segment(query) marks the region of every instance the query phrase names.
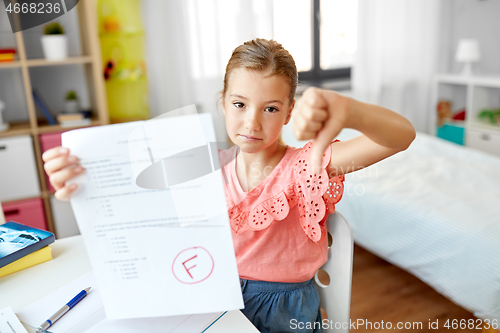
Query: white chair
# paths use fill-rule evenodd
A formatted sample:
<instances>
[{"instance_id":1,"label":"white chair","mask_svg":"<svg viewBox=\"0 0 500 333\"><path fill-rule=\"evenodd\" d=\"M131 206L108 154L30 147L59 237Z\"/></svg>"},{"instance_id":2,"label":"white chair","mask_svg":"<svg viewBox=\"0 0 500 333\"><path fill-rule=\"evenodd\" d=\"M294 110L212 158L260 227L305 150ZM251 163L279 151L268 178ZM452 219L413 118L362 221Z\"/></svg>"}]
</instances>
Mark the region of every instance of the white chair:
<instances>
[{"instance_id":1,"label":"white chair","mask_svg":"<svg viewBox=\"0 0 500 333\"><path fill-rule=\"evenodd\" d=\"M327 312L328 318L328 328L323 332L349 332L349 323L351 292L353 257L353 238L352 231L347 221L339 212L336 212L329 216L326 222L329 244L327 261L318 271L315 276L315 281L318 287L320 298L320 306Z\"/></svg>"}]
</instances>

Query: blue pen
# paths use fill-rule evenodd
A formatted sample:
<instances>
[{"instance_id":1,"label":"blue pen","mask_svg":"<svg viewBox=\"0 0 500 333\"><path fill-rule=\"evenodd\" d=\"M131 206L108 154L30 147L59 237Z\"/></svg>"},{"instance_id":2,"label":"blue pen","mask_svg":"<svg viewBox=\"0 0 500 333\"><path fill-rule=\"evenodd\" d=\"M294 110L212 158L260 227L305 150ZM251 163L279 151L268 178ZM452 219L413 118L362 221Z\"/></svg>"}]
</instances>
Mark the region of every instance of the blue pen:
<instances>
[{"instance_id":1,"label":"blue pen","mask_svg":"<svg viewBox=\"0 0 500 333\"><path fill-rule=\"evenodd\" d=\"M36 332L43 332L53 325L53 324L71 309L80 301L87 295L91 288L92 287L89 287L83 290L60 309L48 319L44 322L38 327Z\"/></svg>"}]
</instances>

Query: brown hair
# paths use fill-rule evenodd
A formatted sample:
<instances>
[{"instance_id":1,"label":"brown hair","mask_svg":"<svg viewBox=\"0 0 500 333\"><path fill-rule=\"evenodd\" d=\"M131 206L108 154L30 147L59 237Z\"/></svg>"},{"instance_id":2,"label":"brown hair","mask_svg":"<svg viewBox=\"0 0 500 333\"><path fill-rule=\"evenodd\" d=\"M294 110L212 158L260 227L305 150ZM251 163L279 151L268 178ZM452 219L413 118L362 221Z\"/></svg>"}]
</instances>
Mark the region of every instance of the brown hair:
<instances>
[{"instance_id":1,"label":"brown hair","mask_svg":"<svg viewBox=\"0 0 500 333\"><path fill-rule=\"evenodd\" d=\"M232 55L227 64L224 79L224 84L222 94L223 99L227 88L229 79L231 74L234 69L242 68L263 71L270 71L270 75L281 75L287 79L291 89L290 94L290 103L293 102L298 81L298 74L294 59L286 49L276 41L257 38L246 42L238 47L233 51Z\"/></svg>"}]
</instances>

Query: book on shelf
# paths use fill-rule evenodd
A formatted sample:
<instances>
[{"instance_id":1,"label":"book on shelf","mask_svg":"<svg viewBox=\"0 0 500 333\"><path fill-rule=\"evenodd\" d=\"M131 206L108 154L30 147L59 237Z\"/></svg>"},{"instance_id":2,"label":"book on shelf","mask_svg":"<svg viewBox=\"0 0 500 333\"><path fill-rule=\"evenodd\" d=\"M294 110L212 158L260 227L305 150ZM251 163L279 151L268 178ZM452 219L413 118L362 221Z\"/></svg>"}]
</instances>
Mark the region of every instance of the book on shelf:
<instances>
[{"instance_id":1,"label":"book on shelf","mask_svg":"<svg viewBox=\"0 0 500 333\"><path fill-rule=\"evenodd\" d=\"M16 50L14 49L0 49L0 62L10 62L15 60L15 56Z\"/></svg>"},{"instance_id":2,"label":"book on shelf","mask_svg":"<svg viewBox=\"0 0 500 333\"><path fill-rule=\"evenodd\" d=\"M32 92L35 102L37 103L49 125L56 125L57 123L53 116L51 114L48 109L43 102L39 94L34 89Z\"/></svg>"},{"instance_id":3,"label":"book on shelf","mask_svg":"<svg viewBox=\"0 0 500 333\"><path fill-rule=\"evenodd\" d=\"M21 223L10 221L0 226L0 268L2 268L36 251L37 251L54 242L55 238L54 234L47 231L21 224Z\"/></svg>"},{"instance_id":4,"label":"book on shelf","mask_svg":"<svg viewBox=\"0 0 500 333\"><path fill-rule=\"evenodd\" d=\"M79 111L75 113L69 113L63 112L57 115L57 119L61 127L78 127L87 126L91 125L91 110L82 110L84 111Z\"/></svg>"},{"instance_id":5,"label":"book on shelf","mask_svg":"<svg viewBox=\"0 0 500 333\"><path fill-rule=\"evenodd\" d=\"M67 121L72 121L85 119L83 114L78 112L79 113L60 113L57 117L58 122L61 123Z\"/></svg>"},{"instance_id":6,"label":"book on shelf","mask_svg":"<svg viewBox=\"0 0 500 333\"><path fill-rule=\"evenodd\" d=\"M0 54L0 62L11 62L15 60L14 55L15 54Z\"/></svg>"},{"instance_id":7,"label":"book on shelf","mask_svg":"<svg viewBox=\"0 0 500 333\"><path fill-rule=\"evenodd\" d=\"M11 263L6 265L7 266L0 267L0 277L2 277L13 273L32 266L48 261L52 259L52 254L50 246L47 245L41 249L33 252Z\"/></svg>"},{"instance_id":8,"label":"book on shelf","mask_svg":"<svg viewBox=\"0 0 500 333\"><path fill-rule=\"evenodd\" d=\"M89 118L83 118L85 119L75 120L69 120L60 122L60 126L64 128L65 127L76 127L87 126L91 125L91 119Z\"/></svg>"}]
</instances>

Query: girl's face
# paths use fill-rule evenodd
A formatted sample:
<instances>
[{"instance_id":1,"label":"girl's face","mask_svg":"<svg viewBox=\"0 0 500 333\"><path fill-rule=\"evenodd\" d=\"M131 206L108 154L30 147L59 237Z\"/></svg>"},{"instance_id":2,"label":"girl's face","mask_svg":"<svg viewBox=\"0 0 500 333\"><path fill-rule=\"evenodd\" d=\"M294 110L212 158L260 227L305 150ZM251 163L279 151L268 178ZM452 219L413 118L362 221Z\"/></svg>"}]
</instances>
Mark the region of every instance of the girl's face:
<instances>
[{"instance_id":1,"label":"girl's face","mask_svg":"<svg viewBox=\"0 0 500 333\"><path fill-rule=\"evenodd\" d=\"M248 153L258 153L268 148L276 149L276 142L283 126L289 122L294 103L290 105L289 95L290 87L285 78L279 75L269 76L266 72L243 69L236 69L231 73L225 95L223 97L223 110L226 120L226 128L231 141L237 145L241 151Z\"/></svg>"}]
</instances>

